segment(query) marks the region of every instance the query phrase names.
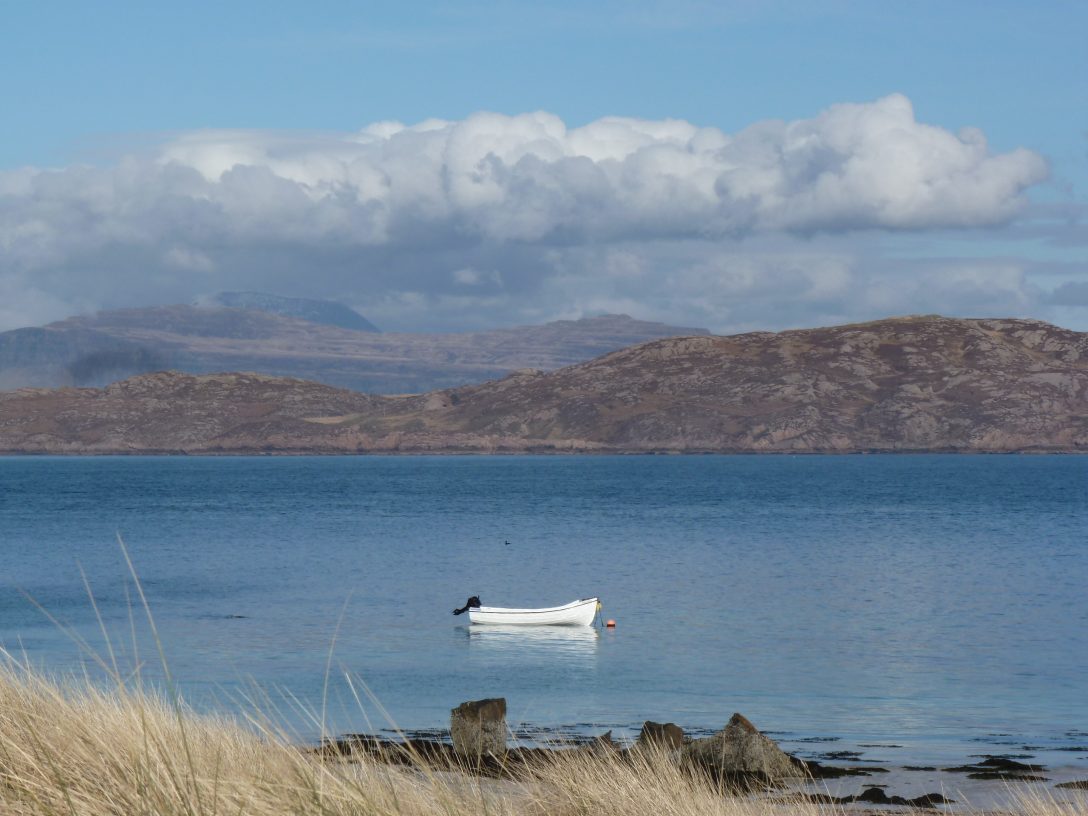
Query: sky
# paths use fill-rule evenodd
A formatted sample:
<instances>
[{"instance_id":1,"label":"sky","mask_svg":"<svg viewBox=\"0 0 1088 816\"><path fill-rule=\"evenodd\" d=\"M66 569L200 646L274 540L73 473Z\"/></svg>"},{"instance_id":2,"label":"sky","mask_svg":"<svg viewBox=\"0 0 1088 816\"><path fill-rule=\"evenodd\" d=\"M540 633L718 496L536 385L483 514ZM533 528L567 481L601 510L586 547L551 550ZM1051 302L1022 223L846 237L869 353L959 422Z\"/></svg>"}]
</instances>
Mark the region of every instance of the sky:
<instances>
[{"instance_id":1,"label":"sky","mask_svg":"<svg viewBox=\"0 0 1088 816\"><path fill-rule=\"evenodd\" d=\"M1088 331L1088 2L825 2L373 3L351 2L0 2L0 331L102 309L196 302L219 291L251 290L345 301L386 331L466 331L612 313L729 333L837 324L919 313L1036 318Z\"/></svg>"}]
</instances>

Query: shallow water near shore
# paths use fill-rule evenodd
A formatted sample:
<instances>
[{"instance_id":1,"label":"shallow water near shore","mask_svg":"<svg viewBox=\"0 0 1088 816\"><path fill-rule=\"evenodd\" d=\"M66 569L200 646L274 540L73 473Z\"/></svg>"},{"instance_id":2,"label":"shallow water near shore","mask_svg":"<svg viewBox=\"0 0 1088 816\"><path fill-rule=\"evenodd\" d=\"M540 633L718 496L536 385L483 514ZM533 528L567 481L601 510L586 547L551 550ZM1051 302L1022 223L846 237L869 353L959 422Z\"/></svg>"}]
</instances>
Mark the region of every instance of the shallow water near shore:
<instances>
[{"instance_id":1,"label":"shallow water near shore","mask_svg":"<svg viewBox=\"0 0 1088 816\"><path fill-rule=\"evenodd\" d=\"M851 765L956 765L980 754L1031 755L1033 763L1088 776L1088 461L1082 457L906 456L247 458L0 458L0 645L48 669L67 670L91 664L68 635L26 599L24 592L104 654L104 643L83 585L82 569L125 666L142 663L147 677L161 676L136 600L116 535L122 533L151 605L173 673L183 693L199 707L235 710L253 682L269 692L301 739L316 739L320 727L292 712L280 689L321 710L329 650L338 625L329 684L327 725L334 732L443 728L457 702L505 695L510 724L529 741L608 730L631 736L645 719L677 722L691 733L716 730L737 710L798 755ZM599 594L616 630L487 630L449 614L471 594L490 605L545 606ZM372 693L356 705L345 671Z\"/></svg>"}]
</instances>

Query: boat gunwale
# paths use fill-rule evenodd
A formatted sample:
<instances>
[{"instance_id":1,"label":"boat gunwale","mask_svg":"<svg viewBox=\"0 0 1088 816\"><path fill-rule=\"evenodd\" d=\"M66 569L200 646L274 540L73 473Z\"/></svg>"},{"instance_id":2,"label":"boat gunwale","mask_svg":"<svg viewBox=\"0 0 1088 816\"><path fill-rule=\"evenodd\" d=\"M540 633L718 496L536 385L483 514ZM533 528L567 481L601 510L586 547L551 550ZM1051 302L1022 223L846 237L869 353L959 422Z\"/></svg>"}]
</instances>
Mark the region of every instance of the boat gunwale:
<instances>
[{"instance_id":1,"label":"boat gunwale","mask_svg":"<svg viewBox=\"0 0 1088 816\"><path fill-rule=\"evenodd\" d=\"M580 599L557 607L541 608L510 608L481 606L469 609L470 614L541 614L552 613L570 610L582 605L599 602L599 597Z\"/></svg>"}]
</instances>

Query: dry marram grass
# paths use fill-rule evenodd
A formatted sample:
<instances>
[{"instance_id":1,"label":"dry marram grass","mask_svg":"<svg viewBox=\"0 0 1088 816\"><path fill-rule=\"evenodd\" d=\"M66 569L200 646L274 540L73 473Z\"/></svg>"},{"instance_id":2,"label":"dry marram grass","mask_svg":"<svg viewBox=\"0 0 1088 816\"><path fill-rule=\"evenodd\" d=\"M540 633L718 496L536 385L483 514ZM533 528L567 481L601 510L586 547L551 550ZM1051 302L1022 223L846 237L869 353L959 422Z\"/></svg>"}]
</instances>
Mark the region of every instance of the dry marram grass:
<instances>
[{"instance_id":1,"label":"dry marram grass","mask_svg":"<svg viewBox=\"0 0 1088 816\"><path fill-rule=\"evenodd\" d=\"M121 684L107 690L83 680L56 681L8 658L0 668L0 810L5 814L169 815L214 816L221 814L447 814L451 816L572 816L583 813L604 816L696 816L766 816L788 814L820 816L843 812L840 807L802 803L783 805L756 798L728 796L652 755L628 762L575 751L549 763L523 782L480 780L472 776L391 767L364 760L348 762L324 760L270 730L198 714L155 694ZM1030 816L1073 816L1072 807L1049 801L1025 801L1019 811Z\"/></svg>"}]
</instances>

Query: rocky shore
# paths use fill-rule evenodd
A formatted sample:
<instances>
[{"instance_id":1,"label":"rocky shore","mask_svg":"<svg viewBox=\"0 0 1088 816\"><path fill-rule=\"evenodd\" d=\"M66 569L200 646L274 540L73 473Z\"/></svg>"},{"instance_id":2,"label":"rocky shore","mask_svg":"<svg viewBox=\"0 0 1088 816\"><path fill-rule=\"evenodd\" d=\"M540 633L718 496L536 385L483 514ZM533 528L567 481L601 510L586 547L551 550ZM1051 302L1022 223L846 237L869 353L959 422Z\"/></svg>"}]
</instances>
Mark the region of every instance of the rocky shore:
<instances>
[{"instance_id":1,"label":"rocky shore","mask_svg":"<svg viewBox=\"0 0 1088 816\"><path fill-rule=\"evenodd\" d=\"M949 792L969 789L971 805L1000 802L1018 784L1032 784L1059 799L1065 792L1088 807L1088 779L1054 780L1045 765L1021 762L1005 756L979 755L973 763L939 768L935 766L879 767L873 765L829 764L788 754L740 713L735 713L721 730L704 737L691 736L676 724L646 721L635 741L615 741L611 731L593 736L565 735L560 746L509 746L504 697L465 702L451 711L450 729L398 735L397 739L371 734L349 734L323 741L313 752L330 761L375 760L382 763L514 781L528 779L541 768L576 756L583 761L594 758L636 764L652 760L670 763L690 774L706 778L724 792L762 796L772 802L936 809L958 804ZM939 780L938 790L908 795L922 780ZM1001 782L989 792L978 786L980 781ZM857 758L852 752L838 752L837 759Z\"/></svg>"},{"instance_id":2,"label":"rocky shore","mask_svg":"<svg viewBox=\"0 0 1088 816\"><path fill-rule=\"evenodd\" d=\"M696 738L670 723L645 723L638 738L621 745L605 734L588 736L577 745L555 750L508 748L504 700L469 701L453 710L448 731L396 741L353 734L304 749L271 722L199 714L177 699L165 699L140 682L104 687L91 682L88 675L59 681L9 657L0 667L0 812L32 816L73 812L89 816L231 814L334 816L365 813L392 816L588 816L841 816L845 813L952 812L965 816L1075 816L1088 812L1088 786L1080 776L1069 785L1005 780L972 782L1008 796L996 806L973 794L962 796L959 785L918 786L889 771L867 769L868 777L814 777L819 768L787 755L739 714L719 730Z\"/></svg>"}]
</instances>

